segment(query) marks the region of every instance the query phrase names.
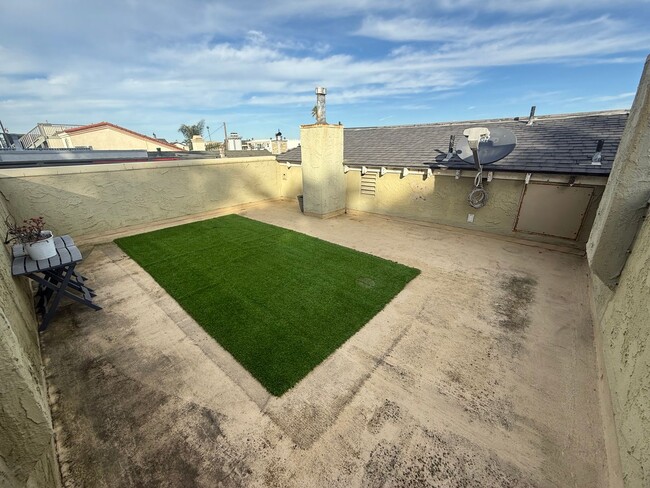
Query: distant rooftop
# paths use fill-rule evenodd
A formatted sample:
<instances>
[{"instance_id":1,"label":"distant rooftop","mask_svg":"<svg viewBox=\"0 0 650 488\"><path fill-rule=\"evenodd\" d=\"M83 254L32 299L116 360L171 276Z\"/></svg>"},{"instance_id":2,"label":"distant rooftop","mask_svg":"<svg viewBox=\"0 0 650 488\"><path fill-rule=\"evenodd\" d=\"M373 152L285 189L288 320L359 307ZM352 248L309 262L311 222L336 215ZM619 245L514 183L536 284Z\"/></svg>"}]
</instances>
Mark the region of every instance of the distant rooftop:
<instances>
[{"instance_id":1,"label":"distant rooftop","mask_svg":"<svg viewBox=\"0 0 650 488\"><path fill-rule=\"evenodd\" d=\"M146 135L125 128L112 123L103 121L101 122L65 130L66 133L71 134L86 132L104 128L111 128L148 141L165 147L169 149L177 151L179 148L170 143L160 139L155 139Z\"/></svg>"},{"instance_id":2,"label":"distant rooftop","mask_svg":"<svg viewBox=\"0 0 650 488\"><path fill-rule=\"evenodd\" d=\"M474 126L499 127L509 129L517 136L517 144L514 150L502 160L486 165L486 169L503 171L609 175L629 113L628 110L611 111L535 116L532 125L528 125L529 116L521 117L393 126L346 128L344 134L345 141L344 156L346 164L357 165L401 167L423 166L432 168L447 167L451 169L470 169L474 167L455 156L447 162L442 162L448 151L450 135L455 135L457 140L463 137L463 129ZM299 146L278 157L281 162L301 162L301 150ZM602 162L600 166L590 164L600 139L604 141L602 150Z\"/></svg>"}]
</instances>

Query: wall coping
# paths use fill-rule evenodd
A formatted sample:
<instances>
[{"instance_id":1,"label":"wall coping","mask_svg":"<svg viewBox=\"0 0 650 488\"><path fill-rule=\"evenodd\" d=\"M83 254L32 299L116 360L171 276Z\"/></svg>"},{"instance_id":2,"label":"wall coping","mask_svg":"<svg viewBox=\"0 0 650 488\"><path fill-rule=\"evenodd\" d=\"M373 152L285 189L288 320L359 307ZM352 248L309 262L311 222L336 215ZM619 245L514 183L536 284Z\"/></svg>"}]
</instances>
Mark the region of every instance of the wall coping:
<instances>
[{"instance_id":1,"label":"wall coping","mask_svg":"<svg viewBox=\"0 0 650 488\"><path fill-rule=\"evenodd\" d=\"M185 167L206 166L217 166L253 163L276 162L275 156L260 156L233 158L190 159L188 160L132 162L122 162L95 164L84 164L65 166L56 166L21 168L0 168L0 179L27 177L48 176L88 173L100 173L116 171L145 170Z\"/></svg>"}]
</instances>

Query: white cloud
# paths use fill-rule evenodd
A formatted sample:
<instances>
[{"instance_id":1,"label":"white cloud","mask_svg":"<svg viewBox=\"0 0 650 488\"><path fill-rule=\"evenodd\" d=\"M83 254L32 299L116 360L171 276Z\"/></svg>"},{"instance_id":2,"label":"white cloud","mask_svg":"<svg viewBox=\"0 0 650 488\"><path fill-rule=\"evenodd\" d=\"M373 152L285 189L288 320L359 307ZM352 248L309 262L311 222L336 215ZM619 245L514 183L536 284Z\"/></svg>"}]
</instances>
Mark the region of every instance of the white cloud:
<instances>
[{"instance_id":1,"label":"white cloud","mask_svg":"<svg viewBox=\"0 0 650 488\"><path fill-rule=\"evenodd\" d=\"M133 0L89 2L23 0L14 3L1 19L0 109L25 131L41 120L82 123L108 119L135 129L159 122L167 127L203 117L205 113L231 114L234 119L240 112L281 113L285 107L306 107L307 116L314 99L313 87L320 84L330 88L329 104L342 106L361 102L398 101L404 109L458 95L464 88L486 81L485 69L534 63L593 64L607 62L638 62L636 53L650 46L650 33L630 17L602 15L603 2L563 2L548 0L537 3L535 9L554 11L542 19L519 12L483 26L476 5L499 11L506 2L483 3L412 0L397 2L382 0L280 0L276 2L243 1L233 4L195 0L161 0L155 4ZM579 17L563 13L581 9L590 14ZM602 97L600 102L626 100ZM14 22L27 17L30 22Z\"/></svg>"},{"instance_id":2,"label":"white cloud","mask_svg":"<svg viewBox=\"0 0 650 488\"><path fill-rule=\"evenodd\" d=\"M627 93L616 94L618 95L601 96L593 98L592 101L597 102L604 102L617 101L628 100L634 97L636 93L634 92L625 92Z\"/></svg>"},{"instance_id":3,"label":"white cloud","mask_svg":"<svg viewBox=\"0 0 650 488\"><path fill-rule=\"evenodd\" d=\"M435 5L439 8L451 11L461 11L465 12L469 15L478 15L484 12L496 12L508 14L528 14L540 12L555 11L594 11L612 8L613 4L610 0L536 0L532 1L512 0L437 0ZM648 3L648 0L618 0L615 5L619 7L630 5Z\"/></svg>"},{"instance_id":4,"label":"white cloud","mask_svg":"<svg viewBox=\"0 0 650 488\"><path fill-rule=\"evenodd\" d=\"M410 54L412 59L428 58L437 60L441 65L456 67L477 66L494 66L554 60L562 60L604 55L644 49L650 44L650 32L643 28L631 29L629 23L604 15L592 19L568 21L562 18L530 20L485 26L479 25L478 21L459 25L450 19L426 20L400 17L388 18L366 17L357 31L357 35L395 42L426 41L433 44L429 47L403 46L394 50L396 54Z\"/></svg>"}]
</instances>

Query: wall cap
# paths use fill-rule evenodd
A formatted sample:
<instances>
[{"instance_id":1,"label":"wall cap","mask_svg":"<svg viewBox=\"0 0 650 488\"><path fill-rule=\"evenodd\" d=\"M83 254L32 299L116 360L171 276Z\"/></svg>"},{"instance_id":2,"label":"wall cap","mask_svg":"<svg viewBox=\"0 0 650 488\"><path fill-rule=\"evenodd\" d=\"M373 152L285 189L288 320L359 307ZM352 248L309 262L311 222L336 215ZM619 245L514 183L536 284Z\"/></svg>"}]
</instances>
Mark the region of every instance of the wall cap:
<instances>
[{"instance_id":1,"label":"wall cap","mask_svg":"<svg viewBox=\"0 0 650 488\"><path fill-rule=\"evenodd\" d=\"M89 164L84 164L64 166L33 167L27 168L0 168L0 179L60 175L90 173L101 173L115 171L140 170L149 170L180 167L213 166L256 163L277 162L276 156L261 156L234 158L220 158L162 161L158 162L152 161L141 162Z\"/></svg>"}]
</instances>

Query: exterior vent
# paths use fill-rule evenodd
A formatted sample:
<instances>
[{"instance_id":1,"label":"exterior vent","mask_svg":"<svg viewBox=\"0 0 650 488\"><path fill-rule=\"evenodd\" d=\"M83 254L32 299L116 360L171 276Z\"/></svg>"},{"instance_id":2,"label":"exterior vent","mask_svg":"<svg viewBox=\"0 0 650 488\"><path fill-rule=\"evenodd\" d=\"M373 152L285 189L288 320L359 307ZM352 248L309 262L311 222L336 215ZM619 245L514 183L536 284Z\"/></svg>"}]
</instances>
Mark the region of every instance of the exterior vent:
<instances>
[{"instance_id":1,"label":"exterior vent","mask_svg":"<svg viewBox=\"0 0 650 488\"><path fill-rule=\"evenodd\" d=\"M376 193L377 172L368 172L361 176L361 186L360 190L362 196L363 195L374 197Z\"/></svg>"}]
</instances>

